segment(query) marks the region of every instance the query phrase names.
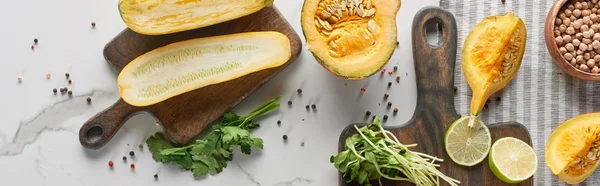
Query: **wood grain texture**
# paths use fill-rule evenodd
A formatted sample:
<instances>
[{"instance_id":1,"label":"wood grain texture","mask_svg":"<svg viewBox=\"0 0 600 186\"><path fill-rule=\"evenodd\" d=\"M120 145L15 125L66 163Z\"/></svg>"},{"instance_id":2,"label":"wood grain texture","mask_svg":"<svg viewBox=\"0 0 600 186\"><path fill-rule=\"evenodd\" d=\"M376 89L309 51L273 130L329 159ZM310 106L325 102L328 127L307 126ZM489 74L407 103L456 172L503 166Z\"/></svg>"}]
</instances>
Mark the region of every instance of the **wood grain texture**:
<instances>
[{"instance_id":1,"label":"wood grain texture","mask_svg":"<svg viewBox=\"0 0 600 186\"><path fill-rule=\"evenodd\" d=\"M412 39L418 95L416 108L412 118L406 123L398 127L384 127L396 135L401 143L408 144L417 143L418 146L411 149L440 157L445 160L441 164L440 171L447 175L461 181L461 185L508 185L495 177L488 167L487 157L482 163L472 167L464 167L454 163L445 152L444 143L444 136L447 129L459 116L456 112L454 105L453 89L454 85L454 69L456 58L457 35L455 17L450 13L438 7L425 7L416 14L413 23ZM502 137L511 136L522 140L531 145L531 139L527 130L524 126L515 122L507 122L505 123L497 123L488 125L491 132L493 142ZM426 42L426 25L430 23L438 23L441 27L441 45L433 46ZM345 128L340 136L338 150L342 151L344 147L346 138L356 133L353 124ZM383 184L387 186L396 185L411 185L405 182L385 180ZM340 186L357 185L354 183L346 184L340 173L339 180ZM529 179L516 185L533 185L533 178ZM372 185L379 185L374 181ZM441 185L448 185L444 181Z\"/></svg>"},{"instance_id":2,"label":"wood grain texture","mask_svg":"<svg viewBox=\"0 0 600 186\"><path fill-rule=\"evenodd\" d=\"M282 66L275 68L267 69L244 76L240 78L214 85L207 86L166 100L157 104L145 107L134 107L120 99L112 106L94 116L81 127L79 134L80 142L84 147L96 149L102 147L109 141L128 118L139 112L147 112L154 116L162 126L165 136L178 145L186 144L216 120L247 97L252 92L265 83L290 64L297 58L301 50L301 40L297 34L275 7L268 7L256 13L234 20L203 28L165 35L153 36L139 34L129 29L123 31L105 46L104 51L105 59L120 72L134 58L154 49L176 42L195 38L255 31L275 31L283 33L289 38L291 47L291 58ZM94 127L99 127L104 130L98 141L89 140L88 132Z\"/></svg>"},{"instance_id":3,"label":"wood grain texture","mask_svg":"<svg viewBox=\"0 0 600 186\"><path fill-rule=\"evenodd\" d=\"M554 4L550 9L545 21L545 25L544 32L546 46L549 52L553 58L555 63L561 70L569 75L582 80L595 81L600 81L600 74L594 74L582 71L573 66L568 62L564 58L559 52L559 48L556 43L554 34L555 20L556 19L560 9L568 0L557 0Z\"/></svg>"}]
</instances>

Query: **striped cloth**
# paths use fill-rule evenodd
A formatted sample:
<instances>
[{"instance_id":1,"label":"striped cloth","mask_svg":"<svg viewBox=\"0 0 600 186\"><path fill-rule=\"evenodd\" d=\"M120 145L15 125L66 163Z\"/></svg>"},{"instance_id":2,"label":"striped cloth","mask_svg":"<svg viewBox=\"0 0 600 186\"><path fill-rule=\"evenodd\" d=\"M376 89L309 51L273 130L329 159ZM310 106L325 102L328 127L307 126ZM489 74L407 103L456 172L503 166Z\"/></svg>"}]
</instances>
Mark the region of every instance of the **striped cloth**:
<instances>
[{"instance_id":1,"label":"striped cloth","mask_svg":"<svg viewBox=\"0 0 600 186\"><path fill-rule=\"evenodd\" d=\"M548 11L555 1L551 0L507 0L503 5L500 0L440 0L441 7L453 13L456 19L458 28L458 44L457 61L455 71L455 84L458 88L455 104L459 113L464 115L469 112L471 93L470 89L464 78L460 63L462 46L466 37L471 29L482 19L490 15L502 14L511 11L524 20L527 27L528 36L526 46L526 50L519 73L513 81L502 91L491 97L491 101L488 108L483 110L482 117L483 121L489 124L505 121L516 121L526 126L530 132L533 147L538 157L539 163L534 179L534 185L566 185L552 174L545 164L544 151L547 138L555 127L569 118L585 113L596 112L600 111L600 88L598 83L582 81L563 73L555 64L545 46L544 33L544 24ZM596 173L588 178L582 185L600 185L600 173ZM497 97L501 98L501 102L496 102Z\"/></svg>"}]
</instances>

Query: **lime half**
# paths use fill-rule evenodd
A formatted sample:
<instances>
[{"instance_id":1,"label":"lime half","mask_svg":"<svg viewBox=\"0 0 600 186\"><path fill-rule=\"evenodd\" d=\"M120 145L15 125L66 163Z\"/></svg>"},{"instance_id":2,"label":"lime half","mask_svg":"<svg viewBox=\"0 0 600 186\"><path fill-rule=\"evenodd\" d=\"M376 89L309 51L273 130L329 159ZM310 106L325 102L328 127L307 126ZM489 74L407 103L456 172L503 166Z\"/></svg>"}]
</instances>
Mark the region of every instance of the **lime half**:
<instances>
[{"instance_id":1,"label":"lime half","mask_svg":"<svg viewBox=\"0 0 600 186\"><path fill-rule=\"evenodd\" d=\"M489 160L490 168L497 178L507 183L517 183L525 180L531 177L536 171L538 163L537 157L531 146L521 140L511 137L506 137L498 140L493 144L490 151Z\"/></svg>"},{"instance_id":2,"label":"lime half","mask_svg":"<svg viewBox=\"0 0 600 186\"><path fill-rule=\"evenodd\" d=\"M489 130L485 124L475 116L463 116L452 124L446 132L444 142L446 151L451 159L456 163L463 166L473 166L483 161L488 154L491 144L491 135Z\"/></svg>"}]
</instances>

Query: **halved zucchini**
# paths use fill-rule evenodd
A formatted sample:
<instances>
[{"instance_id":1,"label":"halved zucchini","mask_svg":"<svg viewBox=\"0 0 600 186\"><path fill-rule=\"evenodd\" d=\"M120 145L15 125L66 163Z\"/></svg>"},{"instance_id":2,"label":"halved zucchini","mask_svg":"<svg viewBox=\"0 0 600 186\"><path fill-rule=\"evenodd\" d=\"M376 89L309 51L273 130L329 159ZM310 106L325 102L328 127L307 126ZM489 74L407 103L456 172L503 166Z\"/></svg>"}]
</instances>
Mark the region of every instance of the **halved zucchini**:
<instances>
[{"instance_id":1,"label":"halved zucchini","mask_svg":"<svg viewBox=\"0 0 600 186\"><path fill-rule=\"evenodd\" d=\"M244 33L195 39L174 43L151 51L138 57L124 67L118 77L118 84L121 96L124 101L134 106L146 106L154 104L183 93L209 85L216 84L234 79L258 71L283 65L291 56L290 43L288 37L278 32L249 32Z\"/></svg>"}]
</instances>

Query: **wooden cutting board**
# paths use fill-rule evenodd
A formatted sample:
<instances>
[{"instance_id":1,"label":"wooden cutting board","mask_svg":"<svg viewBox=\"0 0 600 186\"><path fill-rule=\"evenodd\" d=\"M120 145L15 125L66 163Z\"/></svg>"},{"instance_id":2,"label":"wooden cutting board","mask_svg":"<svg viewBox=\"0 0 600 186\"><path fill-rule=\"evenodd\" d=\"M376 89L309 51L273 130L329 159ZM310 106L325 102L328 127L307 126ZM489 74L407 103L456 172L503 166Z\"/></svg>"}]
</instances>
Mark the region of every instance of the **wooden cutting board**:
<instances>
[{"instance_id":1,"label":"wooden cutting board","mask_svg":"<svg viewBox=\"0 0 600 186\"><path fill-rule=\"evenodd\" d=\"M134 107L120 99L113 105L89 119L81 128L79 134L80 143L85 147L96 149L105 145L129 118L136 114L145 112L154 116L162 127L166 137L176 144L181 145L188 143L203 130L209 127L212 122L216 120L247 97L252 92L272 78L296 59L301 52L301 41L298 35L275 7L267 7L258 12L241 18L211 26L183 32L157 36L151 36L139 34L129 29L123 31L105 46L104 51L105 59L120 72L131 60L154 49L176 42L196 38L256 31L277 31L287 35L290 41L291 49L291 58L283 66L264 70L247 75L240 78L218 84L205 87L171 98L154 105L143 107Z\"/></svg>"},{"instance_id":2,"label":"wooden cutting board","mask_svg":"<svg viewBox=\"0 0 600 186\"><path fill-rule=\"evenodd\" d=\"M454 163L445 152L444 143L444 136L447 129L459 116L456 112L454 105L454 70L456 58L457 38L456 22L452 14L438 7L425 7L417 13L413 21L412 36L413 53L417 84L417 105L413 117L406 123L398 127L385 127L398 137L399 141L405 144L419 144L413 150L440 157L446 161L440 163L441 172L460 181L462 186L467 185L479 186L486 185L508 185L495 177L488 167L488 158L474 167L464 167ZM511 136L522 140L531 146L531 138L526 128L521 124L514 122L488 124L494 142L499 138ZM427 43L426 36L426 26L430 23L438 23L441 27L441 33L440 45L436 47ZM339 141L339 152L343 150L346 138L356 133L353 124L347 127L342 131ZM407 182L385 180L384 185L388 186L397 185L411 185ZM529 179L516 185L533 185L533 178ZM346 184L340 173L339 178L340 185L358 185L354 183ZM444 186L449 184L440 181ZM372 185L379 185L373 181Z\"/></svg>"}]
</instances>

